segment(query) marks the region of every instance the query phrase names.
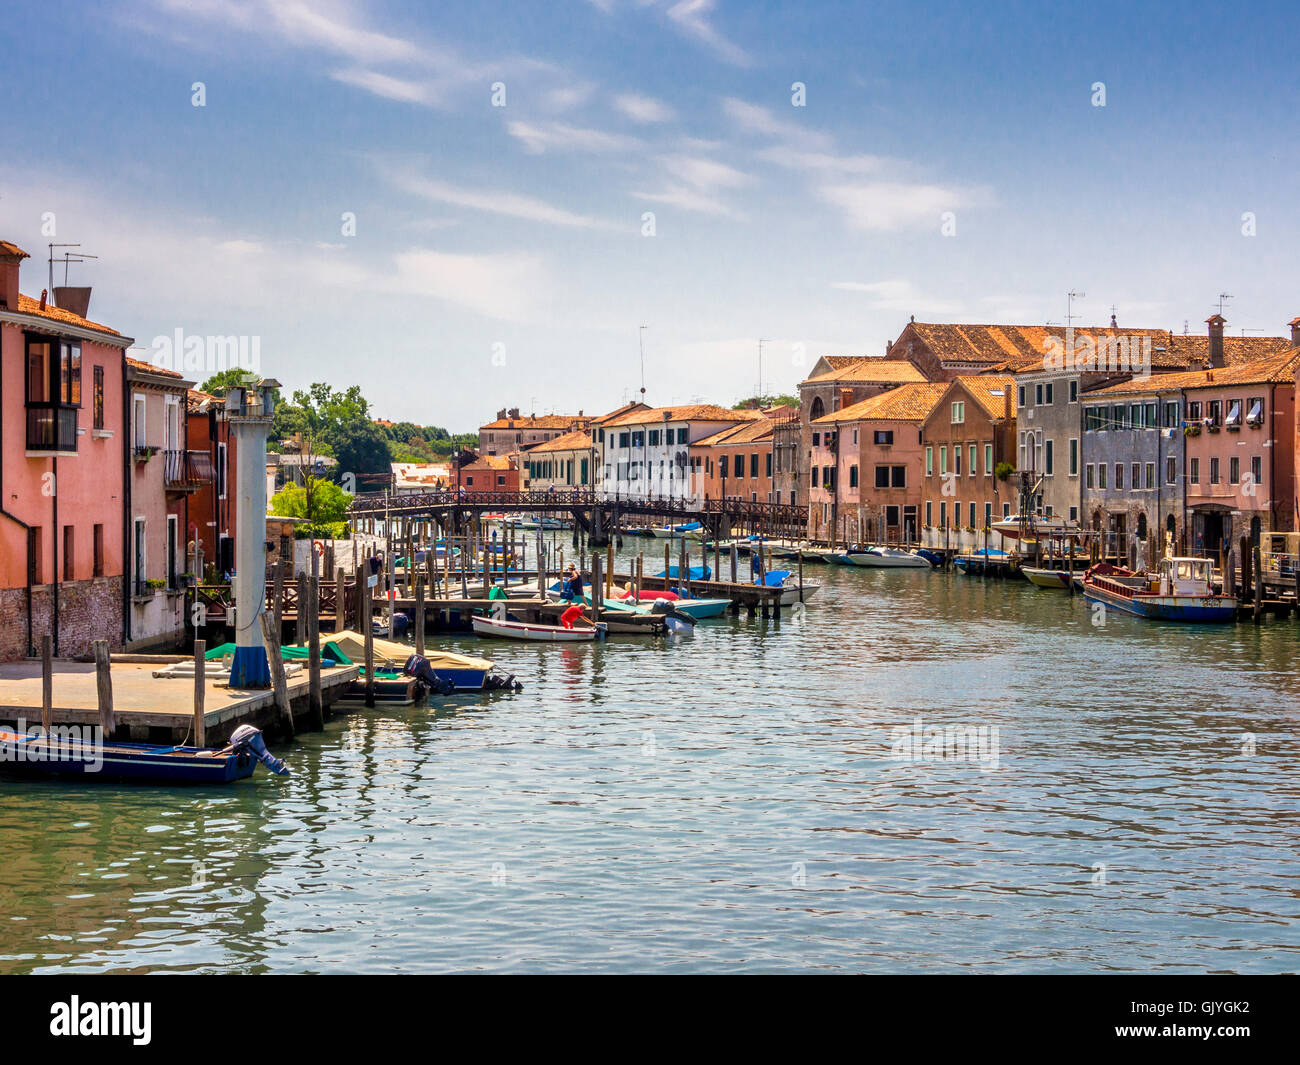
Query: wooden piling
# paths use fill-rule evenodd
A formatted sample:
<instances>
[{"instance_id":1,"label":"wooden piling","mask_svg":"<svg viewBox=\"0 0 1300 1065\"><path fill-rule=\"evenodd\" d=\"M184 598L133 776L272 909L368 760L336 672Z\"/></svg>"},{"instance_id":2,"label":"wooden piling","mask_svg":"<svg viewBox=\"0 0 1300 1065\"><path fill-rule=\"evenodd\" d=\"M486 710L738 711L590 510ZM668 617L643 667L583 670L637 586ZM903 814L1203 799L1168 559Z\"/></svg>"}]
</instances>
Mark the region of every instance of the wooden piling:
<instances>
[{"instance_id":1,"label":"wooden piling","mask_svg":"<svg viewBox=\"0 0 1300 1065\"><path fill-rule=\"evenodd\" d=\"M374 653L373 638L372 608L373 600L367 586L364 602L364 606L360 620L364 641L364 655L366 675L365 688L365 705L369 708L373 708L375 703Z\"/></svg>"},{"instance_id":2,"label":"wooden piling","mask_svg":"<svg viewBox=\"0 0 1300 1065\"><path fill-rule=\"evenodd\" d=\"M201 748L206 747L205 720L206 670L206 640L199 639L194 641L194 672L195 676L193 706L193 725L194 745Z\"/></svg>"},{"instance_id":3,"label":"wooden piling","mask_svg":"<svg viewBox=\"0 0 1300 1065\"><path fill-rule=\"evenodd\" d=\"M280 710L289 736L294 734L292 711L288 694L286 674L282 656L280 639L275 629L274 617L263 610L261 617L261 625L263 638L268 660L276 703Z\"/></svg>"},{"instance_id":4,"label":"wooden piling","mask_svg":"<svg viewBox=\"0 0 1300 1065\"><path fill-rule=\"evenodd\" d=\"M417 574L415 581L415 607L414 630L415 653L422 656L425 652L425 584L423 574Z\"/></svg>"},{"instance_id":5,"label":"wooden piling","mask_svg":"<svg viewBox=\"0 0 1300 1065\"><path fill-rule=\"evenodd\" d=\"M96 668L98 714L102 735L106 739L112 736L116 727L110 664L109 644L107 640L94 640L92 644Z\"/></svg>"},{"instance_id":6,"label":"wooden piling","mask_svg":"<svg viewBox=\"0 0 1300 1065\"><path fill-rule=\"evenodd\" d=\"M52 725L52 638L51 634L44 634L41 639L42 691L42 726L47 739Z\"/></svg>"},{"instance_id":7,"label":"wooden piling","mask_svg":"<svg viewBox=\"0 0 1300 1065\"><path fill-rule=\"evenodd\" d=\"M309 717L312 727L316 729L324 729L323 702L321 680L321 656L319 622L319 578L314 574L307 576L307 604L306 637L308 648L309 697L308 701Z\"/></svg>"},{"instance_id":8,"label":"wooden piling","mask_svg":"<svg viewBox=\"0 0 1300 1065\"><path fill-rule=\"evenodd\" d=\"M1262 616L1264 584L1262 576L1260 547L1256 546L1252 548L1252 568L1254 576L1253 622L1258 625Z\"/></svg>"},{"instance_id":9,"label":"wooden piling","mask_svg":"<svg viewBox=\"0 0 1300 1065\"><path fill-rule=\"evenodd\" d=\"M346 621L347 603L345 577L343 567L338 567L335 572L336 581L335 598L335 633L340 632L346 628Z\"/></svg>"},{"instance_id":10,"label":"wooden piling","mask_svg":"<svg viewBox=\"0 0 1300 1065\"><path fill-rule=\"evenodd\" d=\"M285 574L284 560L278 560L273 567L272 607L277 647L282 639L283 627L283 609Z\"/></svg>"}]
</instances>

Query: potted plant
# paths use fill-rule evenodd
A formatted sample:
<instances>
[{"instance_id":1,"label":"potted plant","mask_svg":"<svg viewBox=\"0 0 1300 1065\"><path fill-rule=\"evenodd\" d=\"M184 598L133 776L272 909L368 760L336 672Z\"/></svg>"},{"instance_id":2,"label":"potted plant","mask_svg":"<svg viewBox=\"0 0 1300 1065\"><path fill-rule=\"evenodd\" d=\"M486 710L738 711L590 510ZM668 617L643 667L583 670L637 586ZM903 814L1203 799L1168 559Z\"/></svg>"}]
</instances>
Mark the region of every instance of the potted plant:
<instances>
[{"instance_id":1,"label":"potted plant","mask_svg":"<svg viewBox=\"0 0 1300 1065\"><path fill-rule=\"evenodd\" d=\"M154 592L166 587L167 581L162 578L150 578L145 580L145 587Z\"/></svg>"},{"instance_id":2,"label":"potted plant","mask_svg":"<svg viewBox=\"0 0 1300 1065\"><path fill-rule=\"evenodd\" d=\"M1186 436L1200 436L1201 428L1199 424L1191 423L1184 426L1184 432Z\"/></svg>"},{"instance_id":3,"label":"potted plant","mask_svg":"<svg viewBox=\"0 0 1300 1065\"><path fill-rule=\"evenodd\" d=\"M141 463L148 462L161 448L151 445L142 445L134 447L134 457L136 462Z\"/></svg>"}]
</instances>

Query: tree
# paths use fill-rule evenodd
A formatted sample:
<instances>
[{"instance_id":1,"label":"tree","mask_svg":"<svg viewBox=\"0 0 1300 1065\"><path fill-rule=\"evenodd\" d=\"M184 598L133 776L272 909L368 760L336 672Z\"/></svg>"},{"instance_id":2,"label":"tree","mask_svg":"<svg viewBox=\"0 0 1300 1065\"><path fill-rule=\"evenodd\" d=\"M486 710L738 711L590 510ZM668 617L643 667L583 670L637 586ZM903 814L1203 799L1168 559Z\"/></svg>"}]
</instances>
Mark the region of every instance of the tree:
<instances>
[{"instance_id":1,"label":"tree","mask_svg":"<svg viewBox=\"0 0 1300 1065\"><path fill-rule=\"evenodd\" d=\"M307 519L307 524L298 527L296 534L297 538L321 537L335 539L345 538L347 534L346 514L353 497L331 482L308 476L306 486L288 485L271 499L270 510L273 515Z\"/></svg>"},{"instance_id":2,"label":"tree","mask_svg":"<svg viewBox=\"0 0 1300 1065\"><path fill-rule=\"evenodd\" d=\"M222 398L230 388L239 386L251 387L260 381L260 377L251 371L236 367L232 367L215 374L202 383L199 390Z\"/></svg>"},{"instance_id":3,"label":"tree","mask_svg":"<svg viewBox=\"0 0 1300 1065\"><path fill-rule=\"evenodd\" d=\"M799 407L799 401L798 397L786 394L777 395L752 396L734 404L732 410L751 410L779 406Z\"/></svg>"}]
</instances>

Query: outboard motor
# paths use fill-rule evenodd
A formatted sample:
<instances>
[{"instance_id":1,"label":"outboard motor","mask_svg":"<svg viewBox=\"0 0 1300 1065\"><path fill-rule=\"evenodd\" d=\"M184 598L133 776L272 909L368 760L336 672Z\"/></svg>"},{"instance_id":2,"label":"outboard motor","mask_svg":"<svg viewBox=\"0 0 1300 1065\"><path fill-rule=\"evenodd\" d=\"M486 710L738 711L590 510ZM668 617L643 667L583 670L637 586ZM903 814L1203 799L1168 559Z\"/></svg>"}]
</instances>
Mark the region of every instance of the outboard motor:
<instances>
[{"instance_id":1,"label":"outboard motor","mask_svg":"<svg viewBox=\"0 0 1300 1065\"><path fill-rule=\"evenodd\" d=\"M664 616L677 624L669 627L679 630L685 628L693 628L698 620L677 607L671 602L664 599L656 599L649 610L651 614Z\"/></svg>"},{"instance_id":2,"label":"outboard motor","mask_svg":"<svg viewBox=\"0 0 1300 1065\"><path fill-rule=\"evenodd\" d=\"M455 684L450 680L439 677L426 658L417 654L412 654L407 659L403 669L405 674L418 680L426 689L440 695L449 695L455 690Z\"/></svg>"},{"instance_id":3,"label":"outboard motor","mask_svg":"<svg viewBox=\"0 0 1300 1065\"><path fill-rule=\"evenodd\" d=\"M226 755L237 752L245 751L251 754L277 775L290 775L290 771L284 762L271 754L267 748L261 731L252 725L244 724L236 728L231 735L228 745L221 753Z\"/></svg>"}]
</instances>

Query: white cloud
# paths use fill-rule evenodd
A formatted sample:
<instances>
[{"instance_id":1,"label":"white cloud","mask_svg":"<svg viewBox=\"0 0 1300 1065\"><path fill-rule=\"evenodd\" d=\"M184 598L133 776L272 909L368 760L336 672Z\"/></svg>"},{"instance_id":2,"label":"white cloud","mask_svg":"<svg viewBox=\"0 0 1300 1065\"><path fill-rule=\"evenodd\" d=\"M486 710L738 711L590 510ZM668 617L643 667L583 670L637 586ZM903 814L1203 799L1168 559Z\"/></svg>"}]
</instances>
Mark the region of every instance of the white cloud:
<instances>
[{"instance_id":1,"label":"white cloud","mask_svg":"<svg viewBox=\"0 0 1300 1065\"><path fill-rule=\"evenodd\" d=\"M434 202L463 207L540 223L580 228L613 230L619 228L608 222L589 216L574 213L536 198L505 191L465 188L403 172L385 172L388 181L401 190Z\"/></svg>"},{"instance_id":2,"label":"white cloud","mask_svg":"<svg viewBox=\"0 0 1300 1065\"><path fill-rule=\"evenodd\" d=\"M966 190L948 186L883 182L865 184L824 186L817 190L819 196L826 202L838 208L851 226L866 231L894 231L932 227L937 231L941 223L941 214L974 203L974 197Z\"/></svg>"},{"instance_id":3,"label":"white cloud","mask_svg":"<svg viewBox=\"0 0 1300 1065\"><path fill-rule=\"evenodd\" d=\"M726 164L697 156L671 155L662 158L661 162L674 177L691 185L698 189L707 190L718 188L734 188L752 183L753 179L748 175Z\"/></svg>"},{"instance_id":4,"label":"white cloud","mask_svg":"<svg viewBox=\"0 0 1300 1065\"><path fill-rule=\"evenodd\" d=\"M778 118L768 109L734 97L723 99L723 111L742 132L778 138L788 142L792 145L801 145L804 150L817 150L826 151L830 149L831 141L827 135L808 129L798 122Z\"/></svg>"},{"instance_id":5,"label":"white cloud","mask_svg":"<svg viewBox=\"0 0 1300 1065\"><path fill-rule=\"evenodd\" d=\"M758 151L757 156L765 161L791 169L814 173L836 173L848 175L860 175L876 173L885 168L888 162L885 158L868 154L840 155L828 152L808 152L782 146L777 146Z\"/></svg>"},{"instance_id":6,"label":"white cloud","mask_svg":"<svg viewBox=\"0 0 1300 1065\"><path fill-rule=\"evenodd\" d=\"M423 105L429 105L435 102L435 95L431 86L415 81L395 77L364 69L351 69L332 72L329 76L337 81L362 89L374 95L392 100Z\"/></svg>"},{"instance_id":7,"label":"white cloud","mask_svg":"<svg viewBox=\"0 0 1300 1065\"><path fill-rule=\"evenodd\" d=\"M563 151L608 152L637 150L642 143L634 138L588 128L580 128L558 123L533 124L521 121L512 121L506 126L509 134L522 142L527 150L535 154L540 154L549 150Z\"/></svg>"},{"instance_id":8,"label":"white cloud","mask_svg":"<svg viewBox=\"0 0 1300 1065\"><path fill-rule=\"evenodd\" d=\"M541 258L527 254L461 254L422 249L400 252L395 258L391 281L393 290L418 297L428 297L448 302L488 317L514 321L524 320L532 316L540 306L551 299L548 276ZM388 288L383 275L371 275L370 281L384 291Z\"/></svg>"},{"instance_id":9,"label":"white cloud","mask_svg":"<svg viewBox=\"0 0 1300 1065\"><path fill-rule=\"evenodd\" d=\"M699 213L711 214L743 221L747 217L721 201L693 190L677 186L671 186L661 192L632 192L633 196L646 201L662 203L684 210Z\"/></svg>"},{"instance_id":10,"label":"white cloud","mask_svg":"<svg viewBox=\"0 0 1300 1065\"><path fill-rule=\"evenodd\" d=\"M751 59L745 51L724 37L710 24L709 17L715 6L714 0L680 0L667 10L668 18L682 31L707 46L728 63L743 67L751 65Z\"/></svg>"},{"instance_id":11,"label":"white cloud","mask_svg":"<svg viewBox=\"0 0 1300 1065\"><path fill-rule=\"evenodd\" d=\"M952 315L961 313L961 304L929 298L908 279L895 279L875 282L856 282L848 281L832 282L831 287L837 290L863 294L869 297L873 309L895 312L934 315Z\"/></svg>"},{"instance_id":12,"label":"white cloud","mask_svg":"<svg viewBox=\"0 0 1300 1065\"><path fill-rule=\"evenodd\" d=\"M617 95L613 101L614 106L633 121L644 124L667 122L675 117L675 111L667 104L653 97L632 93Z\"/></svg>"}]
</instances>

